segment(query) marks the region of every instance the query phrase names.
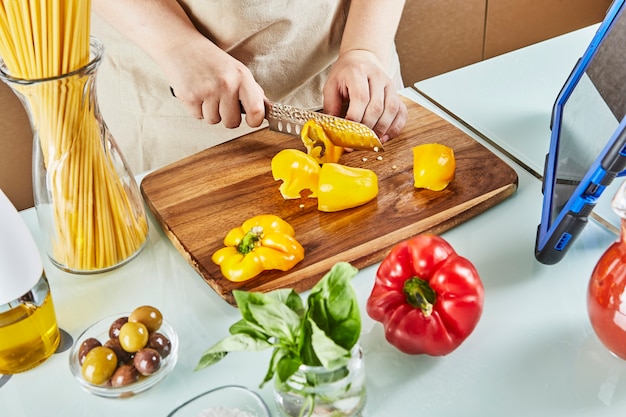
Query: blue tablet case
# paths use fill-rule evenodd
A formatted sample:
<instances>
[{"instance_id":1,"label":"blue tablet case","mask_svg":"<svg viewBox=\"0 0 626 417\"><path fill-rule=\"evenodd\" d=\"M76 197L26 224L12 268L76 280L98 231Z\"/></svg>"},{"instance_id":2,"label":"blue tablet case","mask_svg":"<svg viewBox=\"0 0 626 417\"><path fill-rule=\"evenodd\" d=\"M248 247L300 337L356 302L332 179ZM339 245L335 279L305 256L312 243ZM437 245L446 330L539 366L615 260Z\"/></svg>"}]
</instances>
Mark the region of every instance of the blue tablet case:
<instances>
[{"instance_id":1,"label":"blue tablet case","mask_svg":"<svg viewBox=\"0 0 626 417\"><path fill-rule=\"evenodd\" d=\"M587 223L588 218L606 187L626 169L626 0L614 0L583 56L577 62L554 103L551 124L551 142L544 169L542 215L536 238L535 255L537 260L545 264L554 264L560 261Z\"/></svg>"}]
</instances>

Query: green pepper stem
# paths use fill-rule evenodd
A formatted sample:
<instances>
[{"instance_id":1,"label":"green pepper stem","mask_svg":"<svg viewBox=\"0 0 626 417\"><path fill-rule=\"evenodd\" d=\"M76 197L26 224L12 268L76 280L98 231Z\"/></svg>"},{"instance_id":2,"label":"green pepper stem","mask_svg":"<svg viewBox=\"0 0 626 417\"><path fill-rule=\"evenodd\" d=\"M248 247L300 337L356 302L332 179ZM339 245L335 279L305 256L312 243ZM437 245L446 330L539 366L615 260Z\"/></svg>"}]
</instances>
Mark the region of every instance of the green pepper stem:
<instances>
[{"instance_id":1,"label":"green pepper stem","mask_svg":"<svg viewBox=\"0 0 626 417\"><path fill-rule=\"evenodd\" d=\"M263 226L255 226L248 230L241 241L237 246L238 252L245 255L252 251L255 247L258 241L261 240L263 232Z\"/></svg>"},{"instance_id":2,"label":"green pepper stem","mask_svg":"<svg viewBox=\"0 0 626 417\"><path fill-rule=\"evenodd\" d=\"M405 281L403 291L406 296L407 303L416 308L421 310L425 317L428 317L432 314L433 306L436 300L436 293L428 283L428 282L418 277L413 277Z\"/></svg>"}]
</instances>

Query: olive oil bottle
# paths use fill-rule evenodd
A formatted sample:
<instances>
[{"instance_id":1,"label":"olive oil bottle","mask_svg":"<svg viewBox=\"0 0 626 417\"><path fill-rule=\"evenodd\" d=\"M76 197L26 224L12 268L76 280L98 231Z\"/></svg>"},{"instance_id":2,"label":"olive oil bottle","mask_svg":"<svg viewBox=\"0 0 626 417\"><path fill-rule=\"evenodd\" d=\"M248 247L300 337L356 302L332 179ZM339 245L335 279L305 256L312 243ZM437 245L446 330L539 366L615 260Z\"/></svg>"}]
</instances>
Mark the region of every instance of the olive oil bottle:
<instances>
[{"instance_id":1,"label":"olive oil bottle","mask_svg":"<svg viewBox=\"0 0 626 417\"><path fill-rule=\"evenodd\" d=\"M49 284L43 269L43 263L31 235L14 207L0 189L0 374L12 374L27 371L42 363L54 353L61 341Z\"/></svg>"},{"instance_id":2,"label":"olive oil bottle","mask_svg":"<svg viewBox=\"0 0 626 417\"><path fill-rule=\"evenodd\" d=\"M40 279L33 289L23 296L16 300L0 307L0 374L12 374L22 372L31 369L44 361L54 353L61 341L49 285L44 274Z\"/></svg>"}]
</instances>

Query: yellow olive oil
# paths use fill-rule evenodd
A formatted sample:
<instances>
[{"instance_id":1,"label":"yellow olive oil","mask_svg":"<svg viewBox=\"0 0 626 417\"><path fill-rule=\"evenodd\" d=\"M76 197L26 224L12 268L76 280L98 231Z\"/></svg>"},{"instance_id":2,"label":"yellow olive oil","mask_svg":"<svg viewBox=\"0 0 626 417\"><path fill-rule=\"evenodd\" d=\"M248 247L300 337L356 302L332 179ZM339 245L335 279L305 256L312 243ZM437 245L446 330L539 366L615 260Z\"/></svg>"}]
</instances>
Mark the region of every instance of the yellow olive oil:
<instances>
[{"instance_id":1,"label":"yellow olive oil","mask_svg":"<svg viewBox=\"0 0 626 417\"><path fill-rule=\"evenodd\" d=\"M61 341L51 294L46 278L43 275L39 282L32 291L25 296L0 308L0 374L12 374L26 371L42 363L54 353Z\"/></svg>"}]
</instances>

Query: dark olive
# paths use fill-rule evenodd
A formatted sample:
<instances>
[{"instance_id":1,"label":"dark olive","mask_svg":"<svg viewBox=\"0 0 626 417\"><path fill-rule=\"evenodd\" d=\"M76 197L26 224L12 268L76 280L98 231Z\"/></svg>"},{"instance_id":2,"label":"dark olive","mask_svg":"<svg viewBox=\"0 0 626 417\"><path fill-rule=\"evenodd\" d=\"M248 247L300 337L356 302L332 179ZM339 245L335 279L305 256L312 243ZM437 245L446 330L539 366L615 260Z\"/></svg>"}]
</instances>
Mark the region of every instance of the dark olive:
<instances>
[{"instance_id":1,"label":"dark olive","mask_svg":"<svg viewBox=\"0 0 626 417\"><path fill-rule=\"evenodd\" d=\"M161 357L155 349L149 348L143 348L136 352L134 358L133 363L138 372L143 375L146 376L150 375L157 371L160 367L161 361Z\"/></svg>"},{"instance_id":2,"label":"dark olive","mask_svg":"<svg viewBox=\"0 0 626 417\"><path fill-rule=\"evenodd\" d=\"M101 346L101 343L98 339L94 338L87 338L89 339L84 340L81 345L79 349L78 356L79 364L82 365L83 363L85 358L89 351L96 347Z\"/></svg>"},{"instance_id":3,"label":"dark olive","mask_svg":"<svg viewBox=\"0 0 626 417\"><path fill-rule=\"evenodd\" d=\"M131 384L139 380L140 375L136 368L132 365L126 364L117 368L111 378L111 386L115 387L119 387Z\"/></svg>"},{"instance_id":4,"label":"dark olive","mask_svg":"<svg viewBox=\"0 0 626 417\"><path fill-rule=\"evenodd\" d=\"M119 337L119 333L120 329L124 324L128 322L129 318L125 316L119 318L112 323L109 329L109 337L113 339Z\"/></svg>"},{"instance_id":5,"label":"dark olive","mask_svg":"<svg viewBox=\"0 0 626 417\"><path fill-rule=\"evenodd\" d=\"M108 347L114 351L117 357L119 364L123 364L127 363L132 362L132 354L124 350L121 346L119 339L108 339L103 346Z\"/></svg>"},{"instance_id":6,"label":"dark olive","mask_svg":"<svg viewBox=\"0 0 626 417\"><path fill-rule=\"evenodd\" d=\"M149 335L148 347L156 350L162 358L166 358L170 354L171 350L171 343L169 339L161 333L156 332Z\"/></svg>"},{"instance_id":7,"label":"dark olive","mask_svg":"<svg viewBox=\"0 0 626 417\"><path fill-rule=\"evenodd\" d=\"M129 321L134 322L139 322L144 324L150 333L156 332L160 328L163 319L160 311L154 307L145 305L135 308L137 309L133 310L129 316Z\"/></svg>"}]
</instances>

